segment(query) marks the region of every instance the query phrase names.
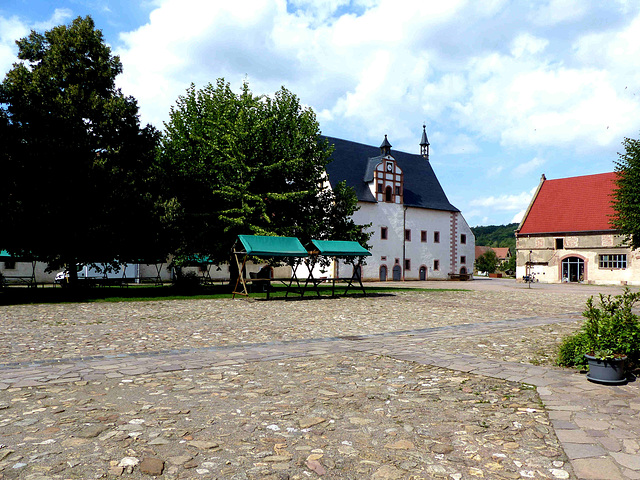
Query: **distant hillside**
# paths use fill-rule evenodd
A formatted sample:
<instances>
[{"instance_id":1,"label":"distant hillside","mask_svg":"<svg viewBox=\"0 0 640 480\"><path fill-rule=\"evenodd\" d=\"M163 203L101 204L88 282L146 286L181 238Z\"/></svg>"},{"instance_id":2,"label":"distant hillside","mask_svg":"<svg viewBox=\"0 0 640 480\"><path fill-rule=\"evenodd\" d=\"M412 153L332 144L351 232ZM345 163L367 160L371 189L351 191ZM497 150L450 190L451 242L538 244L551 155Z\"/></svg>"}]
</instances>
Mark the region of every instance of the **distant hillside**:
<instances>
[{"instance_id":1,"label":"distant hillside","mask_svg":"<svg viewBox=\"0 0 640 480\"><path fill-rule=\"evenodd\" d=\"M516 243L515 238L515 231L518 226L518 222L506 225L498 225L486 226L470 227L475 236L475 244L479 246L506 247L510 248L512 253L515 253L515 247Z\"/></svg>"}]
</instances>

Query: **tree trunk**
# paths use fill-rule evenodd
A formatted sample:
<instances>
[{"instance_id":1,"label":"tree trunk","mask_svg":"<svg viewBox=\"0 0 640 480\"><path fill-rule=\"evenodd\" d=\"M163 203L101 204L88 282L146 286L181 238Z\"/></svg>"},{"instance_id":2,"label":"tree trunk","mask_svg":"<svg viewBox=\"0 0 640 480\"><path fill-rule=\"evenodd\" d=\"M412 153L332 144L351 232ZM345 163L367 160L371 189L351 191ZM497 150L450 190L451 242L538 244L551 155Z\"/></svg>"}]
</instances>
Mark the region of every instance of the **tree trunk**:
<instances>
[{"instance_id":1,"label":"tree trunk","mask_svg":"<svg viewBox=\"0 0 640 480\"><path fill-rule=\"evenodd\" d=\"M66 263L67 274L66 279L68 287L76 288L79 284L78 279L78 274L77 267L75 259L72 260Z\"/></svg>"}]
</instances>

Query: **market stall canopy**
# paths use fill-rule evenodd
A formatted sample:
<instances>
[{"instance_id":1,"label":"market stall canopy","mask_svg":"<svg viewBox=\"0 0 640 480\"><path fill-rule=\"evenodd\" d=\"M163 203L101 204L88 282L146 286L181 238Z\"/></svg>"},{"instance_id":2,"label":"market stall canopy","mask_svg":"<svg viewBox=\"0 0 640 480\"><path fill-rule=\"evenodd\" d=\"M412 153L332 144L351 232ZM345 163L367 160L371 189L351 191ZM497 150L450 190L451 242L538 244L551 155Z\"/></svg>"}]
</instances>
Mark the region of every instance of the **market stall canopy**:
<instances>
[{"instance_id":1,"label":"market stall canopy","mask_svg":"<svg viewBox=\"0 0 640 480\"><path fill-rule=\"evenodd\" d=\"M317 248L320 255L329 256L371 256L371 253L357 242L353 241L314 240L312 241L313 245Z\"/></svg>"},{"instance_id":2,"label":"market stall canopy","mask_svg":"<svg viewBox=\"0 0 640 480\"><path fill-rule=\"evenodd\" d=\"M256 236L246 235L237 235L245 250L245 254L258 257L308 257L308 253L297 237Z\"/></svg>"}]
</instances>

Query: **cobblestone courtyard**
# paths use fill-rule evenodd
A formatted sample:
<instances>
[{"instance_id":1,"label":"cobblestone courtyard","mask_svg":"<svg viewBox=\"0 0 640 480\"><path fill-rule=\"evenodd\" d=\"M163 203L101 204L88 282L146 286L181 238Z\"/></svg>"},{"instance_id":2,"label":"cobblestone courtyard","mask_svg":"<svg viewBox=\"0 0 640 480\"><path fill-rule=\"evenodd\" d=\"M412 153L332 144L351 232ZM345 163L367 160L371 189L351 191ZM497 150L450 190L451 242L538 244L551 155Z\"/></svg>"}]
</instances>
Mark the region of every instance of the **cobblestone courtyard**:
<instances>
[{"instance_id":1,"label":"cobblestone courtyard","mask_svg":"<svg viewBox=\"0 0 640 480\"><path fill-rule=\"evenodd\" d=\"M409 292L369 297L294 301L208 300L0 306L0 478L49 479L121 478L212 479L469 479L570 478L603 479L640 478L640 400L637 382L615 388L591 384L581 374L553 367L555 349L562 336L579 328L586 298L598 292L617 293L620 288L564 285L527 287L510 282L476 281L464 283L428 284L430 288L463 287L470 291Z\"/></svg>"}]
</instances>

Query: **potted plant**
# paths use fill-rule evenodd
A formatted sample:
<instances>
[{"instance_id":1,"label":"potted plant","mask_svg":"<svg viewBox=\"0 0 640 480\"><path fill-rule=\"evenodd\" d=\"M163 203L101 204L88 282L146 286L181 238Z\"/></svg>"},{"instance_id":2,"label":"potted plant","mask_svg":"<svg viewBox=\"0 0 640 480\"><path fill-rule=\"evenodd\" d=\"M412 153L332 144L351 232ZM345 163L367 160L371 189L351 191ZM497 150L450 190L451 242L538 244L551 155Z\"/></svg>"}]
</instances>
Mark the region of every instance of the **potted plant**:
<instances>
[{"instance_id":1,"label":"potted plant","mask_svg":"<svg viewBox=\"0 0 640 480\"><path fill-rule=\"evenodd\" d=\"M628 369L637 364L640 357L640 318L632 312L634 304L640 301L640 292L633 293L626 287L622 294L614 296L600 294L600 301L597 306L591 296L587 301L587 307L583 314L586 319L580 331L564 340L561 346L558 364L566 366L589 366L588 379L595 382L609 384L620 384L626 382Z\"/></svg>"}]
</instances>

